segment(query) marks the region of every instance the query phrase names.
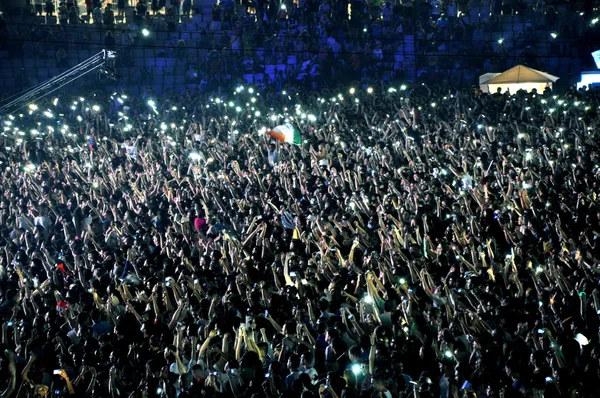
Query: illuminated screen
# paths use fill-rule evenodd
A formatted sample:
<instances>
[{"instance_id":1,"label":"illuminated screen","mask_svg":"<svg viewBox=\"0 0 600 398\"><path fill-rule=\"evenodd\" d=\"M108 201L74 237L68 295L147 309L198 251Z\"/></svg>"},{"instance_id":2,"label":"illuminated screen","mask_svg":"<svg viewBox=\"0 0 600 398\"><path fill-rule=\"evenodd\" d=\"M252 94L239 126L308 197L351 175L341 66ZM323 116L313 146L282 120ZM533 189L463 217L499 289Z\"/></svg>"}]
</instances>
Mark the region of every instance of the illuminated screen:
<instances>
[{"instance_id":1,"label":"illuminated screen","mask_svg":"<svg viewBox=\"0 0 600 398\"><path fill-rule=\"evenodd\" d=\"M597 50L591 53L591 54L598 69L600 69L600 50Z\"/></svg>"}]
</instances>

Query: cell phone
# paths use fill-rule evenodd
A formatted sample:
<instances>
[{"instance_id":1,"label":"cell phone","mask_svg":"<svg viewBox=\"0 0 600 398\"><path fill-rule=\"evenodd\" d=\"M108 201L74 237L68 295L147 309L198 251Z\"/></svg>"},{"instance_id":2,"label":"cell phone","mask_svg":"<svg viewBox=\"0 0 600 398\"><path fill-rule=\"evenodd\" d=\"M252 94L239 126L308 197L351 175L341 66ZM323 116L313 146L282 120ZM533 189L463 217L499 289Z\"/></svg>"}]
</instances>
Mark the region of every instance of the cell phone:
<instances>
[{"instance_id":1,"label":"cell phone","mask_svg":"<svg viewBox=\"0 0 600 398\"><path fill-rule=\"evenodd\" d=\"M8 328L9 327L13 326L13 322L11 321L10 320L7 324Z\"/></svg>"},{"instance_id":2,"label":"cell phone","mask_svg":"<svg viewBox=\"0 0 600 398\"><path fill-rule=\"evenodd\" d=\"M264 313L265 317L268 317L269 315L269 311L267 310L266 309Z\"/></svg>"},{"instance_id":3,"label":"cell phone","mask_svg":"<svg viewBox=\"0 0 600 398\"><path fill-rule=\"evenodd\" d=\"M553 382L553 378L551 377L546 377L545 379L546 383L550 383Z\"/></svg>"},{"instance_id":4,"label":"cell phone","mask_svg":"<svg viewBox=\"0 0 600 398\"><path fill-rule=\"evenodd\" d=\"M347 319L352 320L353 318L353 314L349 314L347 317Z\"/></svg>"},{"instance_id":5,"label":"cell phone","mask_svg":"<svg viewBox=\"0 0 600 398\"><path fill-rule=\"evenodd\" d=\"M270 377L270 373L265 373L265 376L263 377L268 378Z\"/></svg>"},{"instance_id":6,"label":"cell phone","mask_svg":"<svg viewBox=\"0 0 600 398\"><path fill-rule=\"evenodd\" d=\"M61 370L59 369L55 369L53 372L54 375L59 375L61 374Z\"/></svg>"},{"instance_id":7,"label":"cell phone","mask_svg":"<svg viewBox=\"0 0 600 398\"><path fill-rule=\"evenodd\" d=\"M544 329L538 329L537 332L539 334L544 334Z\"/></svg>"},{"instance_id":8,"label":"cell phone","mask_svg":"<svg viewBox=\"0 0 600 398\"><path fill-rule=\"evenodd\" d=\"M63 254L62 252L59 252L57 256L58 261L59 260L62 260Z\"/></svg>"},{"instance_id":9,"label":"cell phone","mask_svg":"<svg viewBox=\"0 0 600 398\"><path fill-rule=\"evenodd\" d=\"M289 274L291 278L296 278L297 275L296 272L290 272Z\"/></svg>"}]
</instances>

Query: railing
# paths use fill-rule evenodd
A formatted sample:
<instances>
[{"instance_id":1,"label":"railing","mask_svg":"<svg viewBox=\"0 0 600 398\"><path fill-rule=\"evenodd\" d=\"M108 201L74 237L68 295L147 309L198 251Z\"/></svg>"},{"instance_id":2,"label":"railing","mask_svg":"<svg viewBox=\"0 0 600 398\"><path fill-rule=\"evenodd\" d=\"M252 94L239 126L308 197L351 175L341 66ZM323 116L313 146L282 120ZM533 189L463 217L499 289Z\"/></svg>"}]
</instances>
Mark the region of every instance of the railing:
<instances>
[{"instance_id":1,"label":"railing","mask_svg":"<svg viewBox=\"0 0 600 398\"><path fill-rule=\"evenodd\" d=\"M486 24L479 26L471 9L471 23L463 23L459 29L439 29L433 35L413 27L392 35L371 21L367 32L360 33L352 40L334 37L342 46L334 53L326 49L327 37L319 37L317 33L295 36L280 32L275 35L244 34L238 44L223 38L221 32L205 31L208 21L185 19L168 32L165 26L148 27L148 36L144 36L139 28L131 46L125 36L126 25L120 25L113 29L118 55L117 67L122 79L119 84L129 86L133 92L151 88L161 93L167 89L180 90L189 84L204 90L216 90L230 83L245 82L277 88L292 87L298 90L314 89L327 85L358 81L367 84L384 81L419 81L463 87L478 84L478 75L488 72L500 72L519 63L559 76L561 85L573 83L582 71L594 67L589 52L596 49L587 46L580 38L590 33L583 29L575 32L569 26L589 26L586 16L560 9L562 26L546 14L533 11L527 13L486 17ZM0 88L3 93L11 93L45 80L82 61L104 48L106 31L86 24L64 26L46 25L36 28L53 31L52 35L32 33L27 21L10 23L11 37L0 42L1 75ZM116 84L103 81L101 76L80 81L74 89Z\"/></svg>"}]
</instances>

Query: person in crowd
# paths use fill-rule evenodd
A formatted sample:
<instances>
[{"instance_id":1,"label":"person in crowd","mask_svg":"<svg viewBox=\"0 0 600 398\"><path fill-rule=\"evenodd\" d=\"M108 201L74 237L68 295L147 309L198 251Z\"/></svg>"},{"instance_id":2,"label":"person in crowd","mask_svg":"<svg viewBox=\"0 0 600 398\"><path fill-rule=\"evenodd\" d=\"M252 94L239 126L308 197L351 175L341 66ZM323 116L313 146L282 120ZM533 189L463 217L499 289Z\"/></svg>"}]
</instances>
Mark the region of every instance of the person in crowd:
<instances>
[{"instance_id":1,"label":"person in crowd","mask_svg":"<svg viewBox=\"0 0 600 398\"><path fill-rule=\"evenodd\" d=\"M116 41L113 35L112 31L107 31L104 41L104 45L105 45L107 49L114 49L115 45L116 45Z\"/></svg>"},{"instance_id":2,"label":"person in crowd","mask_svg":"<svg viewBox=\"0 0 600 398\"><path fill-rule=\"evenodd\" d=\"M58 67L63 69L67 67L67 55L66 51L64 47L60 47L56 52L56 62Z\"/></svg>"},{"instance_id":3,"label":"person in crowd","mask_svg":"<svg viewBox=\"0 0 600 398\"><path fill-rule=\"evenodd\" d=\"M117 15L121 17L124 17L127 4L127 1L125 0L118 0L117 3ZM120 20L123 21L123 19Z\"/></svg>"},{"instance_id":4,"label":"person in crowd","mask_svg":"<svg viewBox=\"0 0 600 398\"><path fill-rule=\"evenodd\" d=\"M190 0L183 0L181 3L181 15L184 16L189 16L192 9L192 1Z\"/></svg>"},{"instance_id":5,"label":"person in crowd","mask_svg":"<svg viewBox=\"0 0 600 398\"><path fill-rule=\"evenodd\" d=\"M261 396L469 397L596 396L599 315L596 232L599 177L597 90L491 94L418 85L361 89L347 86L341 94L309 93L276 97L253 85L206 95L190 91L177 96L132 96L122 91L44 99L12 123L23 135L6 136L5 145L13 150L0 152L3 194L0 200L0 317L3 345L0 378L2 394L46 395L156 397L256 395ZM263 127L283 124L300 135L295 144L273 141ZM81 134L61 134L61 129L76 130Z\"/></svg>"},{"instance_id":6,"label":"person in crowd","mask_svg":"<svg viewBox=\"0 0 600 398\"><path fill-rule=\"evenodd\" d=\"M68 23L71 25L78 24L79 22L79 12L77 7L73 6L71 6L68 11Z\"/></svg>"},{"instance_id":7,"label":"person in crowd","mask_svg":"<svg viewBox=\"0 0 600 398\"><path fill-rule=\"evenodd\" d=\"M60 2L62 3L59 3L58 11L59 21L61 26L66 26L68 22L69 18L69 10L64 2Z\"/></svg>"},{"instance_id":8,"label":"person in crowd","mask_svg":"<svg viewBox=\"0 0 600 398\"><path fill-rule=\"evenodd\" d=\"M222 9L220 4L218 1L213 4L212 11L212 16L211 31L215 32L219 32L221 30L222 14Z\"/></svg>"},{"instance_id":9,"label":"person in crowd","mask_svg":"<svg viewBox=\"0 0 600 398\"><path fill-rule=\"evenodd\" d=\"M93 10L92 14L94 25L100 30L102 29L103 19L104 15L100 6L96 6Z\"/></svg>"},{"instance_id":10,"label":"person in crowd","mask_svg":"<svg viewBox=\"0 0 600 398\"><path fill-rule=\"evenodd\" d=\"M104 25L107 29L112 29L114 26L115 21L114 14L114 13L111 7L111 4L107 4L103 13L103 17L102 18Z\"/></svg>"},{"instance_id":11,"label":"person in crowd","mask_svg":"<svg viewBox=\"0 0 600 398\"><path fill-rule=\"evenodd\" d=\"M53 1L52 0L48 0L45 4L44 10L47 16L53 16L53 15L55 11L55 6Z\"/></svg>"},{"instance_id":12,"label":"person in crowd","mask_svg":"<svg viewBox=\"0 0 600 398\"><path fill-rule=\"evenodd\" d=\"M147 5L145 0L139 0L135 6L137 14L138 15L143 17L146 14L147 10Z\"/></svg>"},{"instance_id":13,"label":"person in crowd","mask_svg":"<svg viewBox=\"0 0 600 398\"><path fill-rule=\"evenodd\" d=\"M93 0L85 0L85 4L87 16L90 17L92 14L94 8L93 5Z\"/></svg>"},{"instance_id":14,"label":"person in crowd","mask_svg":"<svg viewBox=\"0 0 600 398\"><path fill-rule=\"evenodd\" d=\"M41 16L44 10L43 4L44 6L43 0L33 0L34 5L34 9L35 13L39 16Z\"/></svg>"}]
</instances>

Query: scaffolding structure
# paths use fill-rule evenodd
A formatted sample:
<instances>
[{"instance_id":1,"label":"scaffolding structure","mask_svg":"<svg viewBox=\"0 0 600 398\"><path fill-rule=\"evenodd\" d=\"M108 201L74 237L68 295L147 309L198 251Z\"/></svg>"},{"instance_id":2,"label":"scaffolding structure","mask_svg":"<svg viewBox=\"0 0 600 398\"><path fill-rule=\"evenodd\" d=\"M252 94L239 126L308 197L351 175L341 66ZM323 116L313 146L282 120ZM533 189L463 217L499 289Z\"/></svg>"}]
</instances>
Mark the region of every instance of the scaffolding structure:
<instances>
[{"instance_id":1,"label":"scaffolding structure","mask_svg":"<svg viewBox=\"0 0 600 398\"><path fill-rule=\"evenodd\" d=\"M37 85L14 95L8 98L5 104L0 106L0 118L4 118L18 110L23 108L56 91L78 79L92 72L97 71L99 80L105 80L110 79L119 80L114 67L114 63L116 56L116 52L109 50L103 50L68 70Z\"/></svg>"}]
</instances>

